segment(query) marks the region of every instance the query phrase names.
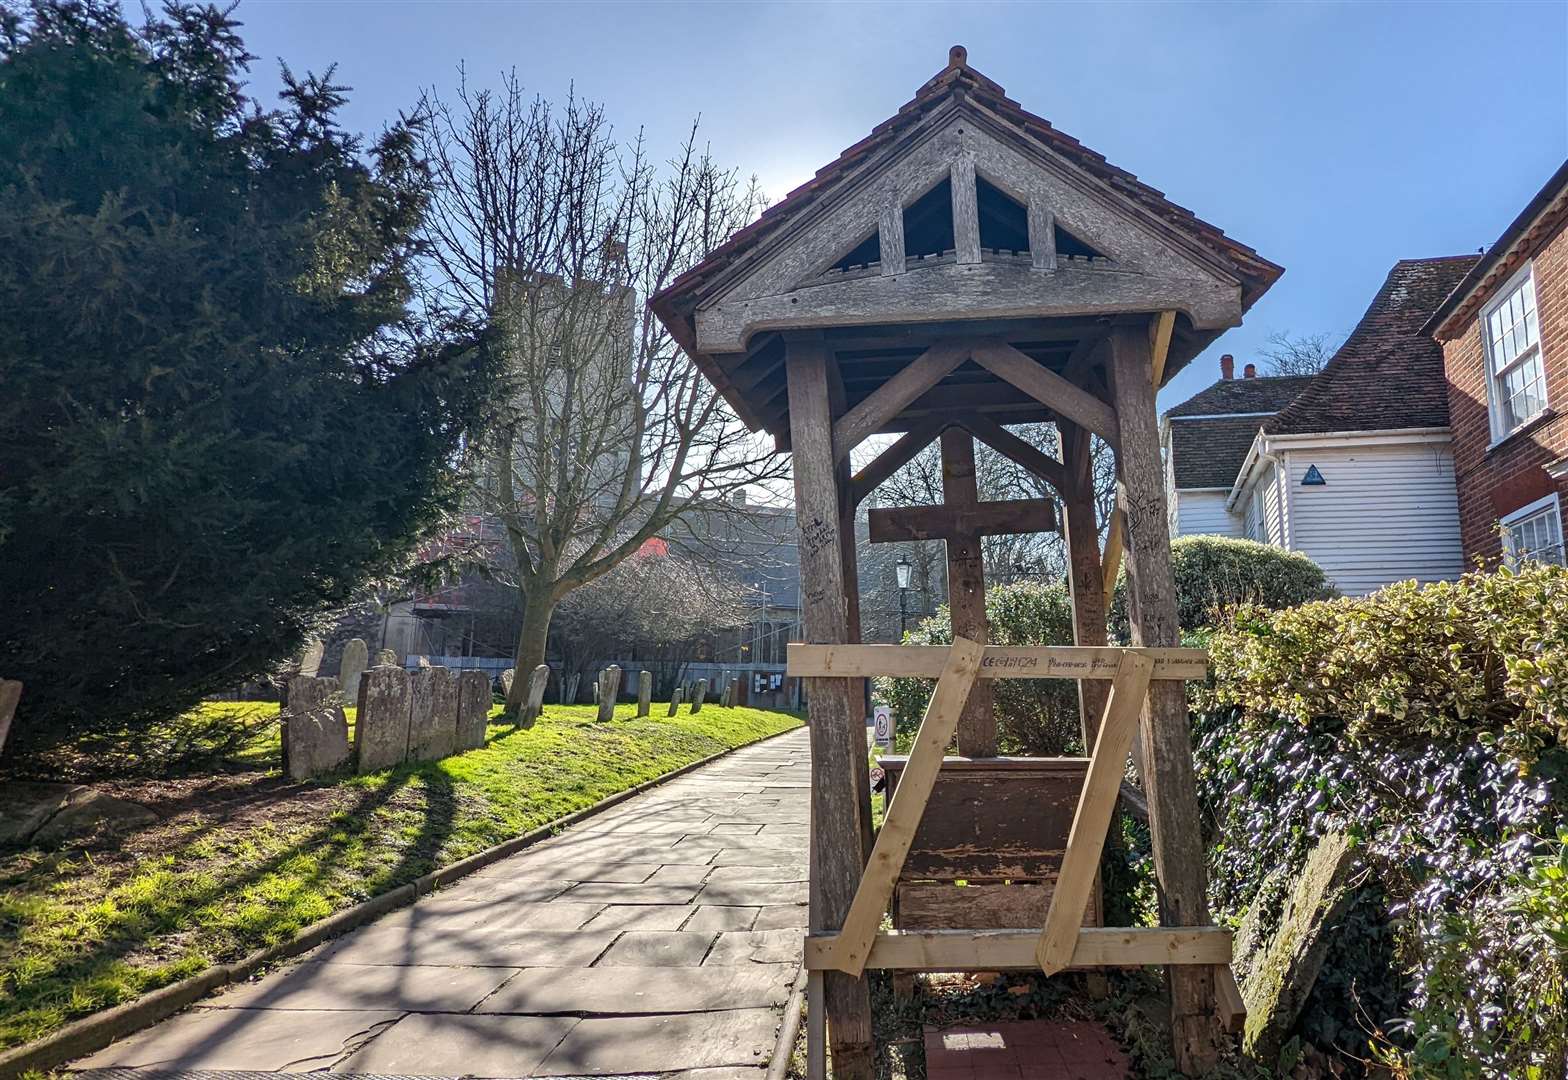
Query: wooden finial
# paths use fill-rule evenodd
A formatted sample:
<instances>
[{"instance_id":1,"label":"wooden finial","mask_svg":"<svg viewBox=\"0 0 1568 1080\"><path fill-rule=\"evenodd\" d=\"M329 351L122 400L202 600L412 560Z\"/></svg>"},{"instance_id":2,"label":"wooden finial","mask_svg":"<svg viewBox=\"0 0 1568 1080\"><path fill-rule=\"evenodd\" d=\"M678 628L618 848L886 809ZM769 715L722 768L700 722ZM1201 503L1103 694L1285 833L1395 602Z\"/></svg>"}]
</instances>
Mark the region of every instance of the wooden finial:
<instances>
[{"instance_id":1,"label":"wooden finial","mask_svg":"<svg viewBox=\"0 0 1568 1080\"><path fill-rule=\"evenodd\" d=\"M961 45L953 45L949 51L949 56L948 67L951 68L967 66L967 49Z\"/></svg>"}]
</instances>

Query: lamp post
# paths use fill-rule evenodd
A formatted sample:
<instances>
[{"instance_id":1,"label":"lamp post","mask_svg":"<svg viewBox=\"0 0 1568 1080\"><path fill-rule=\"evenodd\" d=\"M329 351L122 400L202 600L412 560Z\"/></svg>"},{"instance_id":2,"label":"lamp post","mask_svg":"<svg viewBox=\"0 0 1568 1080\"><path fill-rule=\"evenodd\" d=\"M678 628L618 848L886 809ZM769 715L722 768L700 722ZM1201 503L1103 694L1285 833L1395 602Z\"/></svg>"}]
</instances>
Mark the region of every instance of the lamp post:
<instances>
[{"instance_id":1,"label":"lamp post","mask_svg":"<svg viewBox=\"0 0 1568 1080\"><path fill-rule=\"evenodd\" d=\"M900 642L902 642L907 629L907 593L910 583L910 578L912 567L906 555L902 555L895 566L897 586L899 590L900 604Z\"/></svg>"}]
</instances>

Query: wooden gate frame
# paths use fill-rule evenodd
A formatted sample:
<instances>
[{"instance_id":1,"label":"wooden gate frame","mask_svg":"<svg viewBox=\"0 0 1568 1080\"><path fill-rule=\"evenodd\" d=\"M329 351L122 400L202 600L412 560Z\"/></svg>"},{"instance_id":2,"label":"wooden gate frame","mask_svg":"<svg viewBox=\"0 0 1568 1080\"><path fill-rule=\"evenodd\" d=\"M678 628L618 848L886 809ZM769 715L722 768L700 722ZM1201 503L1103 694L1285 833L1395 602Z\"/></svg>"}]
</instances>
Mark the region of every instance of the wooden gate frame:
<instances>
[{"instance_id":1,"label":"wooden gate frame","mask_svg":"<svg viewBox=\"0 0 1568 1080\"><path fill-rule=\"evenodd\" d=\"M789 644L787 671L797 677L935 676L937 680L906 765L841 928L835 933L808 934L803 947L808 979L808 1069L812 1080L825 1077L825 1035L822 1001L823 971L836 970L858 978L865 970L956 971L1038 968L1049 976L1070 967L1205 965L1223 969L1215 988L1230 1028L1238 1023L1239 996L1231 970L1231 932L1217 927L1089 928L1081 926L1151 680L1183 680L1205 677L1208 660L1204 650L1176 648L1062 647L990 648L957 636L951 646ZM878 932L968 696L978 678L1110 678L1112 685L1042 930L942 930Z\"/></svg>"}]
</instances>

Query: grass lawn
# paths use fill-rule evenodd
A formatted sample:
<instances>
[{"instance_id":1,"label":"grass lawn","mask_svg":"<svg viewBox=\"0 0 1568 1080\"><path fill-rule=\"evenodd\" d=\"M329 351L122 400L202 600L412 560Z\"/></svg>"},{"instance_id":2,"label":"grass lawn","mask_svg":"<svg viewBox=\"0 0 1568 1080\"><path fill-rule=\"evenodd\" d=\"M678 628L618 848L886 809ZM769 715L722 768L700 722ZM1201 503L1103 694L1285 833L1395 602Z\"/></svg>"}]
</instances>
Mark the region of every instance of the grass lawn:
<instances>
[{"instance_id":1,"label":"grass lawn","mask_svg":"<svg viewBox=\"0 0 1568 1080\"><path fill-rule=\"evenodd\" d=\"M634 719L635 707L625 704L610 723L596 723L594 706L552 707L530 731L492 724L486 746L459 756L331 782L292 785L268 772L212 779L206 786L148 783L108 790L150 804L164 819L151 827L104 841L52 851L25 850L0 856L0 1049L44 1035L64 1023L288 938L311 922L695 760L800 725L794 714L706 705L702 712ZM275 733L251 753L252 763L277 755ZM203 708L257 709L224 703Z\"/></svg>"}]
</instances>

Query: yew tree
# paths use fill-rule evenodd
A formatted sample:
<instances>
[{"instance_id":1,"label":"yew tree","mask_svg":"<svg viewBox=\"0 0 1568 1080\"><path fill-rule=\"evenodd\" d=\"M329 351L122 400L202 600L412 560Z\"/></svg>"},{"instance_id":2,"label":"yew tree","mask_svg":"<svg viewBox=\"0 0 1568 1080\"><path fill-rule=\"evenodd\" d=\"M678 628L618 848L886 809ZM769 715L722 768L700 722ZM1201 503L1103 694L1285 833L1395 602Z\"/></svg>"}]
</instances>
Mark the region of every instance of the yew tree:
<instances>
[{"instance_id":1,"label":"yew tree","mask_svg":"<svg viewBox=\"0 0 1568 1080\"><path fill-rule=\"evenodd\" d=\"M249 57L227 9L172 3L137 27L106 0L35 0L28 8L0 8L0 388L0 674L26 683L13 741L26 753L91 731L129 733L255 674L296 650L320 613L345 602L369 579L396 571L450 510L457 489L450 467L489 397L492 367L484 331L415 303L420 231L429 189L412 125L400 121L367 143L339 128L345 92L330 76L284 76L280 103L265 106L243 90Z\"/></svg>"}]
</instances>

